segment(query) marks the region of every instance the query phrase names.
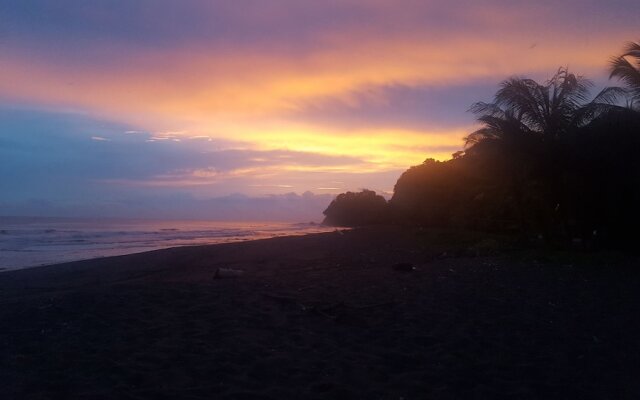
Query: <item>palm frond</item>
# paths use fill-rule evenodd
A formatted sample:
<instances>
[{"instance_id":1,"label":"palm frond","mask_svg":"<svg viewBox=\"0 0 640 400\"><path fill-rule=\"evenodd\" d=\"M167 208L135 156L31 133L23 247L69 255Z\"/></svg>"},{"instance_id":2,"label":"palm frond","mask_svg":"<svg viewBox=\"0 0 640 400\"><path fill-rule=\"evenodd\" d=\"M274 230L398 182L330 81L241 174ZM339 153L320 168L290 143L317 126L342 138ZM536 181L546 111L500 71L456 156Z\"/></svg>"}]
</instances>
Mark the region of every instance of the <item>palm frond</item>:
<instances>
[{"instance_id":1,"label":"palm frond","mask_svg":"<svg viewBox=\"0 0 640 400\"><path fill-rule=\"evenodd\" d=\"M612 58L610 62L610 78L616 77L617 78L626 84L630 92L631 101L634 102L640 100L640 43L628 42L625 47L623 54L617 57ZM633 59L633 62L628 59Z\"/></svg>"},{"instance_id":2,"label":"palm frond","mask_svg":"<svg viewBox=\"0 0 640 400\"><path fill-rule=\"evenodd\" d=\"M611 104L615 104L621 99L625 98L628 94L628 90L624 88L618 87L612 86L614 87L607 87L602 90L593 98L592 102L599 103Z\"/></svg>"},{"instance_id":3,"label":"palm frond","mask_svg":"<svg viewBox=\"0 0 640 400\"><path fill-rule=\"evenodd\" d=\"M627 57L625 56L633 57L639 59L640 59L640 43L632 42L628 42L625 46L623 52L622 57Z\"/></svg>"},{"instance_id":4,"label":"palm frond","mask_svg":"<svg viewBox=\"0 0 640 400\"><path fill-rule=\"evenodd\" d=\"M544 114L540 107L541 96L538 83L533 80L524 78L510 78L502 83L500 88L495 96L495 103L506 109L513 110L514 115L531 129L540 129L544 124Z\"/></svg>"},{"instance_id":5,"label":"palm frond","mask_svg":"<svg viewBox=\"0 0 640 400\"><path fill-rule=\"evenodd\" d=\"M591 102L583 107L574 114L572 124L573 126L580 127L587 125L595 119L615 109L619 108L621 107L613 104Z\"/></svg>"},{"instance_id":6,"label":"palm frond","mask_svg":"<svg viewBox=\"0 0 640 400\"><path fill-rule=\"evenodd\" d=\"M538 142L557 139L591 122L600 116L617 107L621 99L626 97L628 90L617 87L607 87L590 101L590 89L594 86L593 82L579 75L573 74L566 67L562 67L543 85L531 79L520 77L512 77L502 82L491 103L479 102L472 105L469 110L477 115L477 120L482 127L465 138L466 145L470 146L488 140L496 140L519 152L526 151L527 145ZM636 104L640 103L640 96L636 97L631 96L632 103L636 99Z\"/></svg>"},{"instance_id":7,"label":"palm frond","mask_svg":"<svg viewBox=\"0 0 640 400\"><path fill-rule=\"evenodd\" d=\"M611 60L611 69L610 78L616 77L621 80L627 84L631 87L640 87L640 70L635 67L625 58L621 56L622 57L617 57Z\"/></svg>"},{"instance_id":8,"label":"palm frond","mask_svg":"<svg viewBox=\"0 0 640 400\"><path fill-rule=\"evenodd\" d=\"M476 102L467 110L477 115L481 115L485 114L497 116L504 116L504 111L498 105L494 103Z\"/></svg>"},{"instance_id":9,"label":"palm frond","mask_svg":"<svg viewBox=\"0 0 640 400\"><path fill-rule=\"evenodd\" d=\"M499 135L494 129L484 127L473 132L464 138L465 148L469 148L476 144L483 142L487 140L496 140L501 139Z\"/></svg>"}]
</instances>

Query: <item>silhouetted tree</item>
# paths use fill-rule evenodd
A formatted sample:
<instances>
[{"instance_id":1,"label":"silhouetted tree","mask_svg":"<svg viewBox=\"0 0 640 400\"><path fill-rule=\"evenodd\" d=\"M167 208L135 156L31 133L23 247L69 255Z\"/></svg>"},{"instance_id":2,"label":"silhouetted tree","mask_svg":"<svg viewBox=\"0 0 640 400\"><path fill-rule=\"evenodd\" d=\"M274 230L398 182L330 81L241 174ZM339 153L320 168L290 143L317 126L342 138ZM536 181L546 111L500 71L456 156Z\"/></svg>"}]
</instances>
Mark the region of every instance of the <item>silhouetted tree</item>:
<instances>
[{"instance_id":1,"label":"silhouetted tree","mask_svg":"<svg viewBox=\"0 0 640 400\"><path fill-rule=\"evenodd\" d=\"M323 213L325 215L324 224L335 226L362 226L382 223L389 221L389 213L387 209L387 202L382 196L378 195L373 191L364 189L360 192L350 192L339 194L336 199L331 202L329 206Z\"/></svg>"},{"instance_id":2,"label":"silhouetted tree","mask_svg":"<svg viewBox=\"0 0 640 400\"><path fill-rule=\"evenodd\" d=\"M636 246L640 221L640 165L637 158L640 153L640 114L631 107L619 107L617 101L627 96L633 106L640 103L640 45L633 43L628 45L623 55L613 60L611 76L619 77L627 84L627 90L615 87L606 88L590 100L591 82L562 68L543 85L529 78L510 78L502 83L491 103L477 102L469 109L476 114L481 127L466 137L464 151L456 152L449 161L426 160L421 164L410 168L401 175L394 188L394 195L388 203L371 191L341 194L325 212L327 223L354 226L389 220L431 226L458 227L507 232L519 231L525 238L542 234L550 243L565 244L579 237L586 244L603 244L609 246Z\"/></svg>"},{"instance_id":3,"label":"silhouetted tree","mask_svg":"<svg viewBox=\"0 0 640 400\"><path fill-rule=\"evenodd\" d=\"M394 195L390 202L392 209L401 219L430 226L438 226L449 225L456 209L460 204L461 196L456 190L461 187L460 178L454 169L451 162L440 162L430 158L424 161L421 165L412 167L401 175L394 188Z\"/></svg>"},{"instance_id":4,"label":"silhouetted tree","mask_svg":"<svg viewBox=\"0 0 640 400\"><path fill-rule=\"evenodd\" d=\"M468 148L483 143L482 147L476 149L476 154L491 149L491 156L504 170L500 184L507 186L515 204L520 222L524 230L528 222L533 223L548 236L567 228L566 200L562 189L567 177L567 156L570 134L612 109L614 103L624 92L618 88L605 88L593 100L588 101L591 82L583 77L572 74L565 68L560 68L554 76L544 84L525 78L511 78L503 82L492 103L477 102L469 110L477 114L482 127L465 138Z\"/></svg>"},{"instance_id":5,"label":"silhouetted tree","mask_svg":"<svg viewBox=\"0 0 640 400\"><path fill-rule=\"evenodd\" d=\"M570 160L568 172L569 179L563 188L570 202L567 207L571 215L574 236L596 241L608 246L636 246L638 235L637 230L640 225L640 163L637 158L640 153L640 113L627 108L618 107L601 116L575 134L571 151L567 156Z\"/></svg>"},{"instance_id":6,"label":"silhouetted tree","mask_svg":"<svg viewBox=\"0 0 640 400\"><path fill-rule=\"evenodd\" d=\"M610 78L615 77L619 79L625 83L629 90L631 105L630 103L631 108L638 109L640 108L640 43L630 42L625 47L623 54L612 59L611 62Z\"/></svg>"},{"instance_id":7,"label":"silhouetted tree","mask_svg":"<svg viewBox=\"0 0 640 400\"><path fill-rule=\"evenodd\" d=\"M583 77L572 74L565 68L560 68L554 76L543 85L529 78L511 78L503 82L492 103L477 102L469 110L478 115L478 121L484 126L464 139L469 146L485 140L508 140L531 136L546 141L557 139L578 127L584 126L598 116L610 109L611 105L624 93L618 88L607 88L602 91L591 101L587 101L592 82Z\"/></svg>"}]
</instances>

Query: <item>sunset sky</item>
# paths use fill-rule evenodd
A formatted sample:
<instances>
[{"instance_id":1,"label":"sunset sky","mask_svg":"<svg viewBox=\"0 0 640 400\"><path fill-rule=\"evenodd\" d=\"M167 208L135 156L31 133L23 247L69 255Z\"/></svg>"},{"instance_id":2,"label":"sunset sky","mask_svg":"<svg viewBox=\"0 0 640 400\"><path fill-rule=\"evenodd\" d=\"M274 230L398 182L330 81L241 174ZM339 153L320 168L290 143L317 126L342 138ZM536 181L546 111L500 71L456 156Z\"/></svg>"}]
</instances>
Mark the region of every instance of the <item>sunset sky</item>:
<instances>
[{"instance_id":1,"label":"sunset sky","mask_svg":"<svg viewBox=\"0 0 640 400\"><path fill-rule=\"evenodd\" d=\"M233 0L1 0L0 5L0 189L0 215L78 215L234 218L251 208L250 218L265 218L276 208L275 217L319 215L331 196L344 191L368 188L390 195L400 172L428 158L445 159L463 146L462 138L474 128L473 116L465 111L475 101L490 99L500 81L511 75L524 75L543 80L562 66L593 79L599 87L607 84L607 60L620 51L626 41L639 40L638 19L640 4L637 0L506 1L366 0Z\"/></svg>"}]
</instances>

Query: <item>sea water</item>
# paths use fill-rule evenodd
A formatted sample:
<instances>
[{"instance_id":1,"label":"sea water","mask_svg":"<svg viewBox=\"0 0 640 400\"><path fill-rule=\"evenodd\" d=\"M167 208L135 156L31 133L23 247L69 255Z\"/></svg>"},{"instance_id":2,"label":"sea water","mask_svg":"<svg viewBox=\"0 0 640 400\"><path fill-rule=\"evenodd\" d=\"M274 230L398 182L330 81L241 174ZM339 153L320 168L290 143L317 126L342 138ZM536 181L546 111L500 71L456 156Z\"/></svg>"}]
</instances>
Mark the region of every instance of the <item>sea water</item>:
<instances>
[{"instance_id":1,"label":"sea water","mask_svg":"<svg viewBox=\"0 0 640 400\"><path fill-rule=\"evenodd\" d=\"M89 219L0 217L0 271L4 271L51 264L109 256L122 255L172 247L224 243L332 231L332 228L313 223L255 222L184 221L131 220L117 219Z\"/></svg>"}]
</instances>

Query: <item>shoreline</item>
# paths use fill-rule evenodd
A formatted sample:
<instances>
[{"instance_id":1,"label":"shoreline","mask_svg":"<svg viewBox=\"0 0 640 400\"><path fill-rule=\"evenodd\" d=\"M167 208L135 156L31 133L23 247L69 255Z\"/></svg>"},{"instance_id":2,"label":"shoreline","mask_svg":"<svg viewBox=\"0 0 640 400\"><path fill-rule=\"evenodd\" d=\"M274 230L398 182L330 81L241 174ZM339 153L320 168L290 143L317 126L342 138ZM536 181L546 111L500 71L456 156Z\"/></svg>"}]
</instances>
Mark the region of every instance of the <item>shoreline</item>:
<instances>
[{"instance_id":1,"label":"shoreline","mask_svg":"<svg viewBox=\"0 0 640 400\"><path fill-rule=\"evenodd\" d=\"M70 261L56 262L32 266L4 269L0 268L0 276L5 274L16 273L27 270L31 271L36 269L61 267L64 268L68 266L87 267L91 268L90 264L105 261L109 264L116 263L115 259L123 257L130 257L156 253L159 252L166 252L170 254L183 249L199 249L203 249L220 246L233 245L244 243L249 243L297 237L303 237L330 234L340 231L352 230L353 228L336 227L335 230L328 232L319 232L278 236L264 238L246 239L235 240L227 242L223 242L207 244L182 245L169 247L146 250L130 253L89 258Z\"/></svg>"},{"instance_id":2,"label":"shoreline","mask_svg":"<svg viewBox=\"0 0 640 400\"><path fill-rule=\"evenodd\" d=\"M479 251L480 234L459 240L443 232L428 232L396 227L369 228L205 246L183 247L0 273L0 339L0 389L10 398L133 398L222 399L337 398L595 398L632 398L639 392L640 324L636 318L640 310L640 271L635 267L637 259L603 257L608 266L584 257L524 252L499 248ZM244 271L237 277L214 279L217 267ZM398 263L411 265L413 269L397 268Z\"/></svg>"},{"instance_id":3,"label":"shoreline","mask_svg":"<svg viewBox=\"0 0 640 400\"><path fill-rule=\"evenodd\" d=\"M59 257L64 259L56 261L47 261L35 264L30 264L19 266L14 266L15 262L0 266L0 274L18 270L51 266L89 260L150 252L151 251L164 250L179 247L186 247L209 246L230 243L234 243L288 236L303 236L311 234L330 232L338 229L345 230L350 228L331 227L319 224L309 224L310 232L301 232L297 230L291 230L287 232L272 231L273 227L284 225L299 226L305 223L289 223L272 222L273 226L268 226L269 230L263 231L259 230L250 237L243 235L216 236L214 230L211 237L204 236L191 239L194 243L180 244L173 243L165 244L159 239L157 244L142 244L133 248L132 251L118 247L106 247L94 248L98 243L90 243L82 247L68 250L77 253L81 253L78 258L66 256L66 260L62 254L63 250L52 250L49 243L40 250L44 253L57 252ZM155 234L167 232L190 233L188 229L161 229ZM218 224L226 224L226 221L205 221L205 223ZM165 223L168 221L156 221L150 220L149 223ZM240 225L236 228L240 230L248 228ZM262 222L251 222L251 224L266 224ZM9 248L7 251L20 251ZM132 223L137 221L130 220L125 222ZM98 253L95 256L89 253ZM65 239L60 240L64 243ZM109 245L109 242L103 243ZM45 258L41 256L36 258Z\"/></svg>"}]
</instances>

